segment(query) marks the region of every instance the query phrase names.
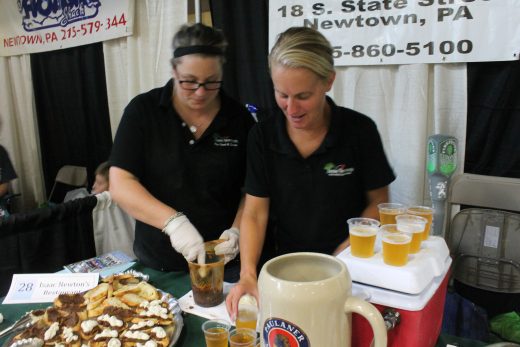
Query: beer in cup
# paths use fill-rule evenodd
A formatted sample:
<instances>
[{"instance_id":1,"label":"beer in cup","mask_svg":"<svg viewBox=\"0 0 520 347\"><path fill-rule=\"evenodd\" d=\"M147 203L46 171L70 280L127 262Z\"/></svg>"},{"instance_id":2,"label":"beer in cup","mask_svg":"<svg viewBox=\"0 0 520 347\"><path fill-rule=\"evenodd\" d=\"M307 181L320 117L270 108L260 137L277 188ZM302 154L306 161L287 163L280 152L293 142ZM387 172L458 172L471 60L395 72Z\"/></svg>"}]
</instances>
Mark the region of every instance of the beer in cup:
<instances>
[{"instance_id":1,"label":"beer in cup","mask_svg":"<svg viewBox=\"0 0 520 347\"><path fill-rule=\"evenodd\" d=\"M415 253L419 252L425 228L427 223L427 219L416 215L404 214L396 217L397 223L397 229L400 231L410 233L412 237L410 248L410 253Z\"/></svg>"},{"instance_id":2,"label":"beer in cup","mask_svg":"<svg viewBox=\"0 0 520 347\"><path fill-rule=\"evenodd\" d=\"M402 214L406 213L406 206L402 204L398 203L382 203L377 205L379 211L380 221L381 225L390 224L396 224L396 216Z\"/></svg>"},{"instance_id":3,"label":"beer in cup","mask_svg":"<svg viewBox=\"0 0 520 347\"><path fill-rule=\"evenodd\" d=\"M434 211L432 207L424 206L412 206L407 209L406 213L408 214L417 215L427 219L427 222L426 227L423 234L422 241L427 240L430 234L431 224L432 226L433 213Z\"/></svg>"},{"instance_id":4,"label":"beer in cup","mask_svg":"<svg viewBox=\"0 0 520 347\"><path fill-rule=\"evenodd\" d=\"M396 225L390 225L385 225L384 228L389 226L394 230L382 230L382 240L383 260L385 264L395 266L403 266L407 264L411 241L413 239L409 233L398 231L400 230L394 231L396 229Z\"/></svg>"},{"instance_id":5,"label":"beer in cup","mask_svg":"<svg viewBox=\"0 0 520 347\"><path fill-rule=\"evenodd\" d=\"M252 329L256 331L258 309L257 302L254 296L248 294L244 294L240 299L238 305L238 313L235 324L236 324L236 328L248 328Z\"/></svg>"},{"instance_id":6,"label":"beer in cup","mask_svg":"<svg viewBox=\"0 0 520 347\"><path fill-rule=\"evenodd\" d=\"M349 227L350 243L351 252L353 256L364 258L372 257L374 254L374 248L376 237L380 224L377 220L369 218L352 218L347 221Z\"/></svg>"},{"instance_id":7,"label":"beer in cup","mask_svg":"<svg viewBox=\"0 0 520 347\"><path fill-rule=\"evenodd\" d=\"M229 335L230 323L223 320L208 320L202 324L202 329L204 333L206 343L206 347L228 347L228 339Z\"/></svg>"},{"instance_id":8,"label":"beer in cup","mask_svg":"<svg viewBox=\"0 0 520 347\"><path fill-rule=\"evenodd\" d=\"M237 328L230 331L229 335L229 339L230 347L255 347L257 337L256 330L251 329L247 328Z\"/></svg>"}]
</instances>

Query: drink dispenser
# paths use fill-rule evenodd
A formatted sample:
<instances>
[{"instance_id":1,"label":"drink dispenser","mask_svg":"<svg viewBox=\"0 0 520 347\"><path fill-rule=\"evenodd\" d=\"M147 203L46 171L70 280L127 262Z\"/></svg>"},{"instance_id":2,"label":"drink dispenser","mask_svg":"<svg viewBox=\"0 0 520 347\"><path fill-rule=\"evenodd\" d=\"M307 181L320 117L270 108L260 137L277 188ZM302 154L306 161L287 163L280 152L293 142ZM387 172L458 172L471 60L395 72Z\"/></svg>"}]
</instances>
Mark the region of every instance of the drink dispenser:
<instances>
[{"instance_id":1,"label":"drink dispenser","mask_svg":"<svg viewBox=\"0 0 520 347\"><path fill-rule=\"evenodd\" d=\"M438 236L443 236L444 230L444 220L446 212L446 200L451 176L455 171L457 167L457 154L458 142L456 138L451 136L437 134L429 137L427 147L427 171L429 179L429 189L434 211L433 222L431 234Z\"/></svg>"}]
</instances>

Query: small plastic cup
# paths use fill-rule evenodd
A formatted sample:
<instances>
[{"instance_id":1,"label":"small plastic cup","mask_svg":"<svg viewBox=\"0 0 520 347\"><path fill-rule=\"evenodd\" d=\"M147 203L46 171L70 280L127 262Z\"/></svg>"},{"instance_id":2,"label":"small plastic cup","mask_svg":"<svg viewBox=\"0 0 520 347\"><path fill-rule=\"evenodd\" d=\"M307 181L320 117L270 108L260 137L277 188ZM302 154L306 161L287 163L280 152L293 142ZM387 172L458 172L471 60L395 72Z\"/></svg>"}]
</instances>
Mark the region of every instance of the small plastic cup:
<instances>
[{"instance_id":1,"label":"small plastic cup","mask_svg":"<svg viewBox=\"0 0 520 347\"><path fill-rule=\"evenodd\" d=\"M254 296L248 294L244 294L240 299L238 305L238 314L235 322L236 328L247 328L252 329L256 331L258 310L257 302Z\"/></svg>"},{"instance_id":2,"label":"small plastic cup","mask_svg":"<svg viewBox=\"0 0 520 347\"><path fill-rule=\"evenodd\" d=\"M387 225L383 225L380 227L380 231L381 233L390 232L394 233L399 232L399 231L396 224L385 224Z\"/></svg>"},{"instance_id":3,"label":"small plastic cup","mask_svg":"<svg viewBox=\"0 0 520 347\"><path fill-rule=\"evenodd\" d=\"M380 221L381 225L392 224L396 224L396 215L400 215L405 213L407 208L405 205L398 203L382 203L377 205L379 211Z\"/></svg>"},{"instance_id":4,"label":"small plastic cup","mask_svg":"<svg viewBox=\"0 0 520 347\"><path fill-rule=\"evenodd\" d=\"M237 328L230 331L229 336L229 341L230 347L255 347L257 336L256 331L252 329L246 328Z\"/></svg>"},{"instance_id":5,"label":"small plastic cup","mask_svg":"<svg viewBox=\"0 0 520 347\"><path fill-rule=\"evenodd\" d=\"M399 231L411 233L412 239L410 247L410 253L415 253L419 252L425 228L427 223L427 219L423 217L416 215L404 214L396 217L397 221L397 228Z\"/></svg>"},{"instance_id":6,"label":"small plastic cup","mask_svg":"<svg viewBox=\"0 0 520 347\"><path fill-rule=\"evenodd\" d=\"M378 233L380 223L377 220L369 218L352 218L347 221L349 228L350 246L352 255L357 257L366 258L372 257L374 254L374 247L377 233Z\"/></svg>"},{"instance_id":7,"label":"small plastic cup","mask_svg":"<svg viewBox=\"0 0 520 347\"><path fill-rule=\"evenodd\" d=\"M426 227L423 234L422 241L427 240L430 234L434 210L432 207L424 206L412 206L407 209L406 213L408 214L417 215L427 219L428 223L427 221Z\"/></svg>"},{"instance_id":8,"label":"small plastic cup","mask_svg":"<svg viewBox=\"0 0 520 347\"><path fill-rule=\"evenodd\" d=\"M409 233L398 231L396 225L385 225L384 227L392 226L397 231L393 231L386 230L382 231L382 238L383 260L385 264L393 266L403 266L407 264L411 241L412 237Z\"/></svg>"},{"instance_id":9,"label":"small plastic cup","mask_svg":"<svg viewBox=\"0 0 520 347\"><path fill-rule=\"evenodd\" d=\"M227 347L228 345L229 332L231 325L227 322L223 320L208 320L202 324L202 329L204 333L206 344L207 347Z\"/></svg>"}]
</instances>

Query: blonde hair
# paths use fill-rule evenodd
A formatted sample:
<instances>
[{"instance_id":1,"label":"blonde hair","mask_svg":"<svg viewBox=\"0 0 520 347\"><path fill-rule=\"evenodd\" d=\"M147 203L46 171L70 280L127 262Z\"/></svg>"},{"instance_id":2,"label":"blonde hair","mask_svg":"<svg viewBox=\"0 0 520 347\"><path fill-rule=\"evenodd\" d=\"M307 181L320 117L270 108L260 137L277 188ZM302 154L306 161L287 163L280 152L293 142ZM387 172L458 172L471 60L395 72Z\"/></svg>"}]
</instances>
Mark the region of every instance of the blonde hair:
<instances>
[{"instance_id":1,"label":"blonde hair","mask_svg":"<svg viewBox=\"0 0 520 347\"><path fill-rule=\"evenodd\" d=\"M333 50L329 41L318 31L307 27L293 27L280 34L268 57L270 71L274 65L292 68L305 68L313 72L323 80L327 80L334 71Z\"/></svg>"}]
</instances>

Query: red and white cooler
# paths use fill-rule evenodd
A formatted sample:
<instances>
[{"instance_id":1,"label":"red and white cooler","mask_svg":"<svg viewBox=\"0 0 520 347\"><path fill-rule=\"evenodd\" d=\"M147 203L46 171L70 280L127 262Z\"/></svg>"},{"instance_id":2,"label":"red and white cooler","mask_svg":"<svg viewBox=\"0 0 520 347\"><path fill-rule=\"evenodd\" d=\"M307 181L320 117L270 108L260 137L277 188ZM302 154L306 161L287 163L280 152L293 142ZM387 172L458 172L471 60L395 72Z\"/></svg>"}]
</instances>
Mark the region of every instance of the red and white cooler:
<instances>
[{"instance_id":1,"label":"red and white cooler","mask_svg":"<svg viewBox=\"0 0 520 347\"><path fill-rule=\"evenodd\" d=\"M420 252L409 256L408 264L402 267L397 267L384 264L382 256L380 239L376 240L375 255L370 258L360 258L352 256L349 247L336 257L346 263L352 279L352 288L353 294L364 298L373 304L382 312L398 313L400 321L394 328L388 331L388 347L431 347L435 345L441 330L444 307L450 267L452 261L445 241L442 237L430 236L428 240L423 241ZM367 321L357 314L353 314L352 321L352 347L370 347L373 336L372 331Z\"/></svg>"}]
</instances>

